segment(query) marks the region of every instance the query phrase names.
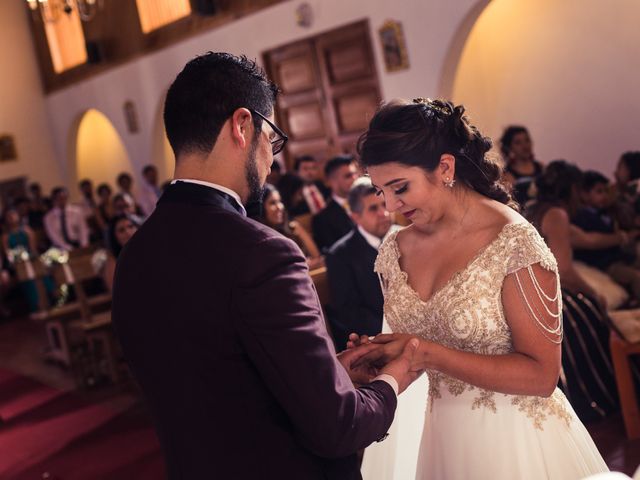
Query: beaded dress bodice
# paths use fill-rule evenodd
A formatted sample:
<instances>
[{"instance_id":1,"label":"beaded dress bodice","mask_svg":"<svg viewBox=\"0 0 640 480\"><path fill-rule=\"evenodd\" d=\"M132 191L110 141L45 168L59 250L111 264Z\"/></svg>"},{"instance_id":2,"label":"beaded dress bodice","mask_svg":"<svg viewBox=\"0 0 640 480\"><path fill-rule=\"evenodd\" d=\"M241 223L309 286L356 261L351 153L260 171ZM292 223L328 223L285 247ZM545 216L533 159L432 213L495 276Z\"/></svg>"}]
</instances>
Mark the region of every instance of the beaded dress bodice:
<instances>
[{"instance_id":1,"label":"beaded dress bodice","mask_svg":"<svg viewBox=\"0 0 640 480\"><path fill-rule=\"evenodd\" d=\"M494 240L478 252L465 268L459 271L427 301L423 301L409 284L407 275L400 267L400 253L396 240L397 232L389 236L380 248L374 269L381 277L385 299L384 308L385 319L394 332L413 334L453 349L487 355L499 355L513 352L513 347L510 329L506 321L501 299L503 282L506 276L535 264L557 274L557 266L555 258L533 226L525 222L506 225ZM445 396L456 397L463 395L470 400L472 409L487 409L497 412L496 396L508 397L511 404L532 418L536 427L541 428L547 415L554 414L568 421L572 417L566 412L564 395L558 390L549 398L509 395L484 390L436 371L429 371L429 408L434 409L434 403Z\"/></svg>"}]
</instances>

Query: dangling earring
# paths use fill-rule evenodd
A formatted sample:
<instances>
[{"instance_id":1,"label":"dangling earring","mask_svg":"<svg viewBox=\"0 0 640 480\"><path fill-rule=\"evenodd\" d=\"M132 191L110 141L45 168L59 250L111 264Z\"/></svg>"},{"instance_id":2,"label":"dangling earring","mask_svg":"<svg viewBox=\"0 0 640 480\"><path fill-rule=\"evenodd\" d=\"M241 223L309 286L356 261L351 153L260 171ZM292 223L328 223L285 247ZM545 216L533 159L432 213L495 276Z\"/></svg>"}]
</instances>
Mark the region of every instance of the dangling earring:
<instances>
[{"instance_id":1,"label":"dangling earring","mask_svg":"<svg viewBox=\"0 0 640 480\"><path fill-rule=\"evenodd\" d=\"M445 179L443 182L445 186L449 188L453 188L455 184L455 179Z\"/></svg>"}]
</instances>

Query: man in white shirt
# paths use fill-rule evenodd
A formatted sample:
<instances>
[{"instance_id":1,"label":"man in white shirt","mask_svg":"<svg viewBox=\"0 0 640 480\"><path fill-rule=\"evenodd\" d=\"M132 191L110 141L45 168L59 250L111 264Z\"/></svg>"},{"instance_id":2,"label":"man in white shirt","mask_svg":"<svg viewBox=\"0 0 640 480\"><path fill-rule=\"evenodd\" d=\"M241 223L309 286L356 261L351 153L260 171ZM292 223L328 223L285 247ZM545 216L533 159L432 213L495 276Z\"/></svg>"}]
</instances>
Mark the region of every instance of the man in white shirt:
<instances>
[{"instance_id":1,"label":"man in white shirt","mask_svg":"<svg viewBox=\"0 0 640 480\"><path fill-rule=\"evenodd\" d=\"M45 215L44 220L45 231L53 246L60 249L68 251L80 247L85 247L89 245L89 232L83 210L76 206L68 205L68 193L66 189L62 187L57 187L53 189L51 196L53 204L53 208Z\"/></svg>"},{"instance_id":2,"label":"man in white shirt","mask_svg":"<svg viewBox=\"0 0 640 480\"><path fill-rule=\"evenodd\" d=\"M297 205L290 213L294 215L309 213L315 215L325 208L330 191L318 178L318 167L316 159L313 156L307 155L295 158L294 169L295 173L304 183L302 194L304 201L303 205Z\"/></svg>"},{"instance_id":3,"label":"man in white shirt","mask_svg":"<svg viewBox=\"0 0 640 480\"><path fill-rule=\"evenodd\" d=\"M78 187L82 196L82 198L78 205L83 211L87 219L95 214L96 203L94 197L93 182L89 179L84 179L78 183Z\"/></svg>"},{"instance_id":4,"label":"man in white shirt","mask_svg":"<svg viewBox=\"0 0 640 480\"><path fill-rule=\"evenodd\" d=\"M376 190L367 177L360 177L353 185L349 193L348 198L352 218L356 226L345 236L334 244L326 257L326 262L331 299L329 318L334 339L337 349L343 348L350 333L373 336L381 332L383 311L383 297L378 277L374 271L374 265L379 246L392 227L389 213L385 207L384 199L376 195Z\"/></svg>"},{"instance_id":5,"label":"man in white shirt","mask_svg":"<svg viewBox=\"0 0 640 480\"><path fill-rule=\"evenodd\" d=\"M142 171L143 180L139 190L138 203L145 217L149 217L154 210L161 193L160 189L158 186L158 175L157 168L152 165L146 165Z\"/></svg>"}]
</instances>

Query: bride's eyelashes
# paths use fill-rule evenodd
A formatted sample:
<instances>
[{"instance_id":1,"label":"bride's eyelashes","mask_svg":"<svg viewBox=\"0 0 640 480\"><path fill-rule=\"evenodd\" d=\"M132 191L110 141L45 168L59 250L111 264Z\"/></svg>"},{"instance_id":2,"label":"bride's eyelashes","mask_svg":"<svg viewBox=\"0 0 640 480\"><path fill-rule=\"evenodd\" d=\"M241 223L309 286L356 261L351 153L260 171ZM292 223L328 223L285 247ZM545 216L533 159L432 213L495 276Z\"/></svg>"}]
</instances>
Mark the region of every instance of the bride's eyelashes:
<instances>
[{"instance_id":1,"label":"bride's eyelashes","mask_svg":"<svg viewBox=\"0 0 640 480\"><path fill-rule=\"evenodd\" d=\"M397 195L402 194L407 192L408 188L408 183L406 184L394 191L395 194Z\"/></svg>"},{"instance_id":2,"label":"bride's eyelashes","mask_svg":"<svg viewBox=\"0 0 640 480\"><path fill-rule=\"evenodd\" d=\"M399 195L407 192L409 183L405 184L401 187L396 190L392 190L395 195ZM384 194L383 190L377 189L375 193L376 197L377 196L385 195Z\"/></svg>"}]
</instances>

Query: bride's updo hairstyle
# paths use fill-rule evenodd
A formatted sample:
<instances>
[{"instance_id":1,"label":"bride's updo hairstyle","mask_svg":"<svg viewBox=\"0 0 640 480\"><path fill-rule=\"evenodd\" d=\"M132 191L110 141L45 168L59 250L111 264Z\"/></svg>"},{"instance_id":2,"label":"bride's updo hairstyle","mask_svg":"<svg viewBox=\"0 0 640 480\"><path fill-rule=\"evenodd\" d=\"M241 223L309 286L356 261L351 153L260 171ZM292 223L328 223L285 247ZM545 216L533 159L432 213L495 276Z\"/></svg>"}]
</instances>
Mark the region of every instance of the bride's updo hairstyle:
<instances>
[{"instance_id":1,"label":"bride's updo hairstyle","mask_svg":"<svg viewBox=\"0 0 640 480\"><path fill-rule=\"evenodd\" d=\"M455 158L455 179L469 188L487 197L508 205L514 206L509 190L501 181L503 170L498 160L487 154L493 145L491 139L482 135L475 126L470 123L462 105L455 106L449 101L418 98L410 102L403 100L395 100L382 105L375 114L370 123L369 128L359 139L357 148L363 168L394 162L409 166L419 167L430 173L437 169L442 154L452 154Z\"/></svg>"}]
</instances>

